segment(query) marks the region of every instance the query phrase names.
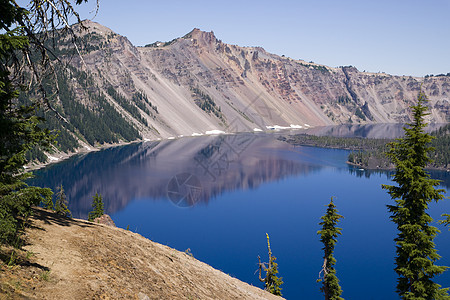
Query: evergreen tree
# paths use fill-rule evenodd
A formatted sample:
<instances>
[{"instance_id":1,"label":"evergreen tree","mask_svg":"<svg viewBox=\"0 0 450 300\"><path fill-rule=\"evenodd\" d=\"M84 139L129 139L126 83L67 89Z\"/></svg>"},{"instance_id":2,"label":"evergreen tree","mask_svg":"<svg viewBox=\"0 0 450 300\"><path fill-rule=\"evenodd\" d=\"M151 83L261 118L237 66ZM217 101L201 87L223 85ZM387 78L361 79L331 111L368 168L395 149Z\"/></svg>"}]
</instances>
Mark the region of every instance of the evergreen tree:
<instances>
[{"instance_id":1,"label":"evergreen tree","mask_svg":"<svg viewBox=\"0 0 450 300\"><path fill-rule=\"evenodd\" d=\"M397 292L402 299L450 299L448 295L448 289L444 289L438 284L431 281L434 277L444 272L447 267L434 265L440 257L437 253L433 239L439 233L438 229L430 224L433 220L426 211L430 202L442 200L444 190L434 188L440 184L438 180L431 179L429 174L423 169L431 160L428 156L428 152L434 149L428 145L432 139L431 135L424 132L425 123L424 118L428 114L426 105L427 99L424 93L420 90L417 104L412 106L413 114L413 122L404 127L405 136L390 144L390 149L387 155L395 165L396 169L392 179L399 185L383 185L383 189L387 190L390 196L395 199L396 205L388 205L392 220L397 226L399 232L396 240L396 265L395 270L398 275Z\"/></svg>"},{"instance_id":2,"label":"evergreen tree","mask_svg":"<svg viewBox=\"0 0 450 300\"><path fill-rule=\"evenodd\" d=\"M96 193L94 197L93 196L93 201L92 205L93 211L89 212L88 217L88 221L93 221L97 218L102 216L104 213L104 206L102 198L102 196L97 193Z\"/></svg>"},{"instance_id":3,"label":"evergreen tree","mask_svg":"<svg viewBox=\"0 0 450 300\"><path fill-rule=\"evenodd\" d=\"M41 129L41 124L44 120L37 115L37 111L44 108L61 117L52 105L42 81L48 72L52 73L53 67L46 41L55 36L55 29L63 27L68 30L68 17L75 15L79 22L81 20L70 2L58 0L30 0L26 7L22 7L14 0L0 0L0 7L0 165L0 242L12 245L16 247L20 247L20 235L27 219L32 211L31 207L43 202L47 207L51 207L52 190L29 186L23 181L31 176L24 167L28 162L26 153L38 147L43 150L49 150L53 139L49 131ZM18 97L20 88L36 83L42 97L38 100L27 99L26 103L19 104ZM75 0L76 5L88 0Z\"/></svg>"},{"instance_id":4,"label":"evergreen tree","mask_svg":"<svg viewBox=\"0 0 450 300\"><path fill-rule=\"evenodd\" d=\"M323 283L321 289L324 294L326 300L341 300L342 290L339 283L334 266L336 264L336 260L333 255L334 250L337 240L337 236L341 234L341 228L336 227L339 219L344 217L339 215L335 205L333 202L333 196L327 207L326 214L321 217L321 222L318 224L322 226L322 229L317 232L321 237L320 239L324 246L322 249L324 250L324 263L321 271L318 275L322 277L318 281Z\"/></svg>"},{"instance_id":5,"label":"evergreen tree","mask_svg":"<svg viewBox=\"0 0 450 300\"><path fill-rule=\"evenodd\" d=\"M62 184L57 188L58 190L56 195L56 199L55 203L54 208L56 212L57 213L64 216L70 217L72 216L70 211L68 208L68 201L64 191L63 185Z\"/></svg>"},{"instance_id":6,"label":"evergreen tree","mask_svg":"<svg viewBox=\"0 0 450 300\"><path fill-rule=\"evenodd\" d=\"M269 235L266 233L268 248L269 262L267 268L265 263L261 263L260 257L258 255L259 265L259 280L265 284L265 290L275 295L282 296L281 289L282 291L281 285L283 284L282 277L277 277L276 274L278 274L278 264L275 262L276 258L274 255L273 257L270 246ZM265 279L261 277L261 271L263 268L266 273Z\"/></svg>"},{"instance_id":7,"label":"evergreen tree","mask_svg":"<svg viewBox=\"0 0 450 300\"><path fill-rule=\"evenodd\" d=\"M15 67L14 63L16 52L25 50L29 44L28 38L23 35L23 28L18 27L8 30L16 21L24 16L25 12L8 1L0 1L0 28L5 31L0 36L0 243L12 244L19 247L19 234L27 218L31 213L31 206L39 204L40 202L51 203L52 190L27 186L24 181L31 176L25 172L24 166L27 162L26 155L27 151L38 145L46 149L50 145L51 139L48 131L41 129L38 125L43 121L34 114L36 105L22 106L18 105L17 100L19 86L13 82L12 78L18 74L11 74Z\"/></svg>"}]
</instances>

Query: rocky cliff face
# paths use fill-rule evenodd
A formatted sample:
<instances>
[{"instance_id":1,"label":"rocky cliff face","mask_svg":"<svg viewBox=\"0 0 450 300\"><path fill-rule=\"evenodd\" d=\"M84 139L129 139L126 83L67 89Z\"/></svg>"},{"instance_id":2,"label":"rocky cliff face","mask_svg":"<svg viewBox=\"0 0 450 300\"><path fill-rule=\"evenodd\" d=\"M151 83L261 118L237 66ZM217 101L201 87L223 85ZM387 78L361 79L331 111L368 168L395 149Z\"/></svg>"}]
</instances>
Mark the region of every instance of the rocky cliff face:
<instances>
[{"instance_id":1,"label":"rocky cliff face","mask_svg":"<svg viewBox=\"0 0 450 300\"><path fill-rule=\"evenodd\" d=\"M409 106L414 103L421 85L430 100L430 121L438 123L448 122L450 113L450 76L422 78L360 72L355 67L342 67L334 68L270 54L260 47L241 47L224 43L216 38L213 33L195 29L183 37L165 43L159 42L142 47L135 47L124 37L97 23L85 21L89 31L80 33L85 44L83 60L77 57L72 58L72 65L90 76L98 89L104 92L111 105L146 138L164 138L205 134L221 131L228 132L267 130L282 127L304 127L350 123L400 123L410 120ZM123 101L134 107L137 113L132 113L123 106ZM118 94L107 93L112 87ZM85 105L93 105L87 97ZM117 101L117 95L123 98Z\"/></svg>"}]
</instances>

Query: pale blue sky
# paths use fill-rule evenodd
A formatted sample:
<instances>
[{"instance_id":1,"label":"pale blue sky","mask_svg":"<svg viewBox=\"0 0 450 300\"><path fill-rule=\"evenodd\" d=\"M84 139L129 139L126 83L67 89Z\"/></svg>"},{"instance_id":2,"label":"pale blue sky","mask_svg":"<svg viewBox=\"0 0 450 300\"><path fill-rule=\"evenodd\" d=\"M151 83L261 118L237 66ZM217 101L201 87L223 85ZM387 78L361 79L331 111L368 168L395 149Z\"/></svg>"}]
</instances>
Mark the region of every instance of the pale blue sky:
<instances>
[{"instance_id":1,"label":"pale blue sky","mask_svg":"<svg viewBox=\"0 0 450 300\"><path fill-rule=\"evenodd\" d=\"M216 36L224 42L244 46L261 46L268 51L276 54L332 66L353 65L362 71L381 72L397 75L407 75L420 76L450 72L450 0L349 0L279 1L251 0L229 1L188 1L100 0L100 10L94 20L110 28L117 33L126 36L136 45L144 45L158 40L167 41L184 35L195 27L208 31L213 30ZM92 18L93 14L88 13L94 6L94 0L77 8L83 18Z\"/></svg>"}]
</instances>

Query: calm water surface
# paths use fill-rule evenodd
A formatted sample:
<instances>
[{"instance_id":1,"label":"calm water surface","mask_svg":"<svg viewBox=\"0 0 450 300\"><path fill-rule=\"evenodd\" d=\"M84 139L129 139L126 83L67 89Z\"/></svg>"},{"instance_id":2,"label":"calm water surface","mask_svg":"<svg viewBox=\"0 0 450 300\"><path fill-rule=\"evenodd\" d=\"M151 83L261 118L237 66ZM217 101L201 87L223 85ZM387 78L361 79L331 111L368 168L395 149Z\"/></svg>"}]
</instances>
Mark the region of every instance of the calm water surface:
<instances>
[{"instance_id":1,"label":"calm water surface","mask_svg":"<svg viewBox=\"0 0 450 300\"><path fill-rule=\"evenodd\" d=\"M117 226L135 231L152 240L183 251L189 248L195 257L231 275L256 286L261 286L256 273L258 255L267 262L266 231L270 236L272 251L276 257L284 283L282 293L288 299L323 299L316 281L323 262L323 255L318 235L320 218L324 213L331 196L337 197L335 202L340 213L345 217L339 225L343 230L336 247L337 273L346 299L397 299L395 292L396 278L394 267L396 229L387 212L386 205L394 203L380 185L391 183L387 173L368 172L350 167L345 163L349 151L304 147L294 147L278 141L271 135L241 134L242 135L189 138L169 141L134 144L79 156L36 172L35 184L54 188L63 183L70 203L69 207L75 217L86 218L95 192L103 195L106 212L111 215ZM435 240L441 256L440 264L450 266L450 234L446 227L435 225L443 231ZM450 212L450 200L431 205L430 213L435 220L440 218L441 213ZM434 177L444 180L444 189L450 186L449 172L433 172ZM450 271L436 279L441 285L450 286Z\"/></svg>"}]
</instances>

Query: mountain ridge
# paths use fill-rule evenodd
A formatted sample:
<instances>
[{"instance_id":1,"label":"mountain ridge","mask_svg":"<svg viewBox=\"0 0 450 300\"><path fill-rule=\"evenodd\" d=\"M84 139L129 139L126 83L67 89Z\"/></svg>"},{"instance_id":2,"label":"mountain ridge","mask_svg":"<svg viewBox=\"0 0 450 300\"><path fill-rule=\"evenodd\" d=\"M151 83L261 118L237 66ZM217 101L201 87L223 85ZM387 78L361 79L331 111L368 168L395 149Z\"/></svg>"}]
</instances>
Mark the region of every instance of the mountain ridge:
<instances>
[{"instance_id":1,"label":"mountain ridge","mask_svg":"<svg viewBox=\"0 0 450 300\"><path fill-rule=\"evenodd\" d=\"M415 102L420 88L429 96L430 115L427 121L437 123L449 122L450 111L450 76L427 77L395 76L389 74L360 72L353 66L331 67L276 55L266 51L261 47L242 47L224 43L211 32L206 32L196 28L185 35L167 42L157 42L140 47L135 46L125 37L100 24L90 21L84 21L85 30L80 30L80 23L72 26L81 44L81 56L67 54L71 41L68 37L61 36L57 46L62 59L68 62L70 66L63 75L60 83L73 93L69 100L78 103L102 119L110 117L105 111L115 110L115 119L122 118L121 132L128 132L127 137L111 126L105 125L115 141L126 141L144 139L155 140L209 134L275 130L281 128L299 128L343 124L400 123L411 121L409 106ZM63 124L64 130L68 130L84 146L107 143L93 133L90 139L78 127L72 130ZM56 103L63 115L70 113L66 111L67 103ZM75 120L78 116L73 115L67 117Z\"/></svg>"}]
</instances>

